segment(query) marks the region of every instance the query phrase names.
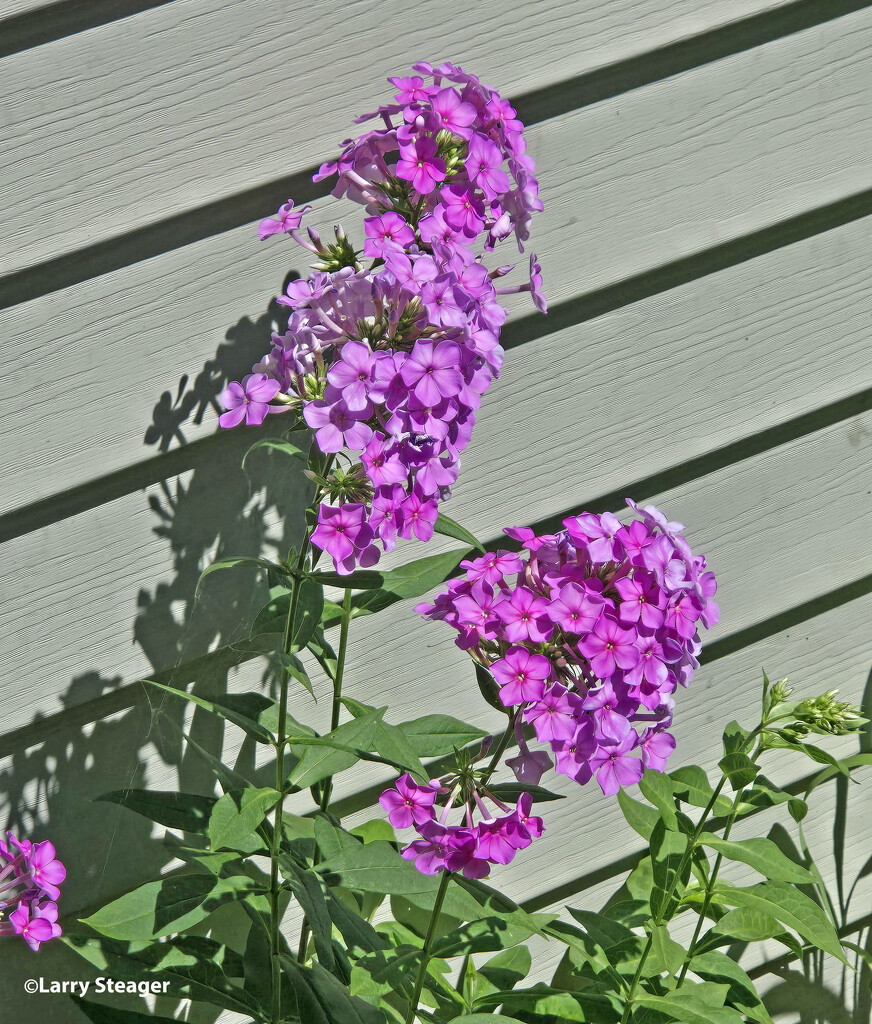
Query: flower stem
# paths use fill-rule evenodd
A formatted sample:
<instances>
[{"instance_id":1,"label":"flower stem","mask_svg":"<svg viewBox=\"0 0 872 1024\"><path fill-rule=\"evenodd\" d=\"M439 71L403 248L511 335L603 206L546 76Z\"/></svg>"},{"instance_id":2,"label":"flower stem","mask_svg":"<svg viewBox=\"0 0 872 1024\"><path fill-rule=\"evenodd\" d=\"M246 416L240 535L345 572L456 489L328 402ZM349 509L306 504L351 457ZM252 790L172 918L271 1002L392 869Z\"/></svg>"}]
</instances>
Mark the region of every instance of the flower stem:
<instances>
[{"instance_id":1,"label":"flower stem","mask_svg":"<svg viewBox=\"0 0 872 1024\"><path fill-rule=\"evenodd\" d=\"M723 859L722 853L718 853L705 887L705 895L700 909L692 939L688 947L687 955L680 970L677 981L676 989L681 987L695 953L700 934L712 899L713 891ZM735 796L723 833L723 839L727 841L738 813L738 810L747 788L743 787ZM757 748L750 759L755 763L762 752L762 746L759 742Z\"/></svg>"},{"instance_id":2,"label":"flower stem","mask_svg":"<svg viewBox=\"0 0 872 1024\"><path fill-rule=\"evenodd\" d=\"M664 908L669 905L676 886L693 854L699 838L721 792L727 780L726 776L722 776L711 797L693 833L689 838L687 846L676 872L667 888L663 904ZM653 944L653 928L649 935L634 976L631 982L620 1024L627 1024L632 1010L632 1002Z\"/></svg>"},{"instance_id":3,"label":"flower stem","mask_svg":"<svg viewBox=\"0 0 872 1024\"><path fill-rule=\"evenodd\" d=\"M452 874L445 868L442 872L439 887L430 919L422 950L422 957L412 998L410 1002L405 1024L413 1024L418 1008L419 1001L431 955L431 951L437 923Z\"/></svg>"},{"instance_id":4,"label":"flower stem","mask_svg":"<svg viewBox=\"0 0 872 1024\"><path fill-rule=\"evenodd\" d=\"M505 731L498 742L490 761L481 778L481 784L485 786L496 769L502 756L506 749L514 733L515 719L517 715L517 711L513 710L509 717L509 721Z\"/></svg>"},{"instance_id":5,"label":"flower stem","mask_svg":"<svg viewBox=\"0 0 872 1024\"><path fill-rule=\"evenodd\" d=\"M270 938L272 997L271 1015L273 1024L281 1024L281 971L279 957L280 903L279 860L283 830L283 799L279 798L275 807L273 833L270 851ZM286 668L281 666L276 747L276 790L281 793L284 785L284 754L286 730L289 674ZM301 587L299 575L304 565L309 548L311 532L307 529L296 562L297 573L291 578L291 596L283 637L282 650L285 655L289 654Z\"/></svg>"},{"instance_id":6,"label":"flower stem","mask_svg":"<svg viewBox=\"0 0 872 1024\"><path fill-rule=\"evenodd\" d=\"M331 732L338 727L341 708L341 697L350 623L352 590L346 587L343 599L339 646L337 653L337 665L333 683L333 692L331 718ZM310 930L308 918L304 916L299 939L297 958L300 963L304 963ZM326 813L329 806L332 790L332 776L323 780L319 808L322 813ZM319 851L316 844L313 856L313 866L319 862Z\"/></svg>"}]
</instances>

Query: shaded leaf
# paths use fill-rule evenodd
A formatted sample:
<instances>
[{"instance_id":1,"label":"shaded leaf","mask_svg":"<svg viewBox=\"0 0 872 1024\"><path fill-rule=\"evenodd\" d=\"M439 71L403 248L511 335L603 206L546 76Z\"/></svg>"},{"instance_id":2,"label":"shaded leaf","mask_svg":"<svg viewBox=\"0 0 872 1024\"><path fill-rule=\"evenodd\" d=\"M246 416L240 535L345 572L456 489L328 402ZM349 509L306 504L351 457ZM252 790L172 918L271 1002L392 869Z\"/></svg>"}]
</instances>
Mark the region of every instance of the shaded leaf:
<instances>
[{"instance_id":1,"label":"shaded leaf","mask_svg":"<svg viewBox=\"0 0 872 1024\"><path fill-rule=\"evenodd\" d=\"M714 791L709 782L705 771L699 766L692 765L680 768L669 774L673 782L673 792L679 799L696 807L704 808L708 806ZM713 813L718 816L726 817L730 813L732 806L731 801L719 794L713 808Z\"/></svg>"},{"instance_id":2,"label":"shaded leaf","mask_svg":"<svg viewBox=\"0 0 872 1024\"><path fill-rule=\"evenodd\" d=\"M506 782L488 786L488 791L498 797L505 802L509 801L516 802L522 794L530 794L534 803L561 800L565 798L565 794L554 793L540 786L517 782Z\"/></svg>"},{"instance_id":3,"label":"shaded leaf","mask_svg":"<svg viewBox=\"0 0 872 1024\"><path fill-rule=\"evenodd\" d=\"M299 760L290 773L288 781L292 786L306 788L326 778L353 766L360 759L357 753L336 749L329 744L334 743L349 747L359 747L368 751L376 724L387 709L384 707L373 711L364 717L341 725L320 739L322 743L297 749L291 744L291 752L299 755Z\"/></svg>"},{"instance_id":4,"label":"shaded leaf","mask_svg":"<svg viewBox=\"0 0 872 1024\"><path fill-rule=\"evenodd\" d=\"M145 884L106 905L82 922L97 931L112 938L132 940L156 938L176 932L182 932L203 920L224 903L236 900L248 893L264 892L265 888L246 876L217 877L208 873L191 873L171 876Z\"/></svg>"},{"instance_id":5,"label":"shaded leaf","mask_svg":"<svg viewBox=\"0 0 872 1024\"><path fill-rule=\"evenodd\" d=\"M714 1006L704 1000L695 990L701 986L687 986L662 996L644 994L636 995L635 1004L664 1013L681 1024L743 1024L742 1016L738 1011L722 1006Z\"/></svg>"},{"instance_id":6,"label":"shaded leaf","mask_svg":"<svg viewBox=\"0 0 872 1024\"><path fill-rule=\"evenodd\" d=\"M90 1001L77 996L71 996L72 1000L81 1012L94 1024L156 1024L177 1024L176 1019L128 1010L122 1010L115 1007Z\"/></svg>"},{"instance_id":7,"label":"shaded leaf","mask_svg":"<svg viewBox=\"0 0 872 1024\"><path fill-rule=\"evenodd\" d=\"M746 1015L760 1024L771 1024L771 1019L756 990L752 981L742 967L730 956L719 951L710 951L693 957L690 963L690 969L703 980L730 985L726 1001Z\"/></svg>"},{"instance_id":8,"label":"shaded leaf","mask_svg":"<svg viewBox=\"0 0 872 1024\"><path fill-rule=\"evenodd\" d=\"M287 577L287 567L267 559L251 557L232 557L217 561L209 566L200 574L196 587L197 592L207 576L213 573L239 567L256 568L266 570L274 573L281 577Z\"/></svg>"},{"instance_id":9,"label":"shaded leaf","mask_svg":"<svg viewBox=\"0 0 872 1024\"><path fill-rule=\"evenodd\" d=\"M348 988L317 963L312 964L311 968L304 967L292 958L280 956L282 969L289 974L297 996L301 1019L308 1024L321 1024L322 1020L330 1024L384 1024L385 1019L381 1010L360 998L351 994Z\"/></svg>"},{"instance_id":10,"label":"shaded leaf","mask_svg":"<svg viewBox=\"0 0 872 1024\"><path fill-rule=\"evenodd\" d=\"M242 464L243 470L250 455L257 450L263 449L280 453L288 457L299 458L305 460L307 454L294 445L287 441L272 437L261 439L254 443L246 452L242 460Z\"/></svg>"},{"instance_id":11,"label":"shaded leaf","mask_svg":"<svg viewBox=\"0 0 872 1024\"><path fill-rule=\"evenodd\" d=\"M195 833L202 833L206 830L211 812L216 802L216 798L173 791L156 791L132 789L109 792L96 797L96 800L118 804L167 827Z\"/></svg>"},{"instance_id":12,"label":"shaded leaf","mask_svg":"<svg viewBox=\"0 0 872 1024\"><path fill-rule=\"evenodd\" d=\"M733 720L725 727L723 734L723 747L725 755L729 755L733 753L742 753L746 752L751 736L751 732L743 728L737 721Z\"/></svg>"},{"instance_id":13,"label":"shaded leaf","mask_svg":"<svg viewBox=\"0 0 872 1024\"><path fill-rule=\"evenodd\" d=\"M207 699L186 691L177 689L147 678L144 682L180 699L185 700L211 713L236 725L257 741L263 743L274 743L274 737L260 721L261 716L268 714L275 708L275 701L257 693L227 694Z\"/></svg>"},{"instance_id":14,"label":"shaded leaf","mask_svg":"<svg viewBox=\"0 0 872 1024\"><path fill-rule=\"evenodd\" d=\"M233 849L253 833L264 819L269 809L279 801L280 795L276 790L269 788L259 789L249 788L240 792L229 792L222 796L214 805L210 818L208 829L211 848L216 851L226 847Z\"/></svg>"},{"instance_id":15,"label":"shaded leaf","mask_svg":"<svg viewBox=\"0 0 872 1024\"><path fill-rule=\"evenodd\" d=\"M666 827L672 831L680 831L676 815L672 782L669 776L664 773L648 769L643 774L639 782L639 788L643 796L656 807Z\"/></svg>"}]
</instances>

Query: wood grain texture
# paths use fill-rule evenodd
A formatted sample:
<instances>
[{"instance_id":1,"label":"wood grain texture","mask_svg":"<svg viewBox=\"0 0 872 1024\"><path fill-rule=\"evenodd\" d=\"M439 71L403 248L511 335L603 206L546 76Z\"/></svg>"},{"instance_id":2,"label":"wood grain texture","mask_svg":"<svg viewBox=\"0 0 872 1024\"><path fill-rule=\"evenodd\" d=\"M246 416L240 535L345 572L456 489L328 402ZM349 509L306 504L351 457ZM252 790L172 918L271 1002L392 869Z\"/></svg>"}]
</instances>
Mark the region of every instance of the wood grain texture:
<instances>
[{"instance_id":1,"label":"wood grain texture","mask_svg":"<svg viewBox=\"0 0 872 1024\"><path fill-rule=\"evenodd\" d=\"M205 652L205 645L227 639L237 622L256 609L257 592L246 590L246 577L215 579L194 606L193 587L201 562L213 557L194 544L176 563L175 580L160 537L148 535L155 520L138 494L99 509L99 517L77 517L10 543L0 579L10 595L2 651L7 680L0 705L7 730L26 723L37 713L50 713L93 696L97 681L130 681L177 662L180 644L188 658ZM872 536L872 505L868 459L872 438L872 413L866 413L702 478L684 482L664 493L646 495L686 522L693 549L706 554L719 578L724 620L715 635L724 636L824 594L872 572L872 550L859 539ZM422 622L407 607L402 615L360 621L348 658L356 677L372 679L375 689L400 717L416 713L424 680L410 689L406 664L417 662L423 650L434 657L426 678L453 678L463 661L437 624ZM532 521L519 478L509 474L501 486L492 488L486 511L459 496L451 510L479 536L492 537L502 525ZM833 547L809 544L807 538L824 535L849 507L857 543ZM467 684L467 675L437 690L446 708ZM584 490L567 486L560 499L584 501ZM137 537L129 527L138 520L146 527ZM527 451L529 473L540 456ZM72 678L87 680L68 692ZM551 456L560 464L559 448Z\"/></svg>"},{"instance_id":2,"label":"wood grain texture","mask_svg":"<svg viewBox=\"0 0 872 1024\"><path fill-rule=\"evenodd\" d=\"M1 500L3 509L14 508L135 463L156 450L141 443L154 413L163 431L162 443L177 443L172 428L179 419L186 439L213 432L216 416L209 410L201 424L192 423L194 409L178 416L170 408L179 389L196 409L219 391L224 374L243 374L268 346L267 289L277 288L289 263L303 269L293 249L279 243L261 247L248 229L240 229L92 281L88 285L29 302L0 314L0 324L7 340L0 352L0 435L15 435L15 443L4 446L0 457L6 485ZM776 303L802 303L804 291L845 295L848 282L862 282L868 272L862 227L844 229L818 242L802 242L730 276L720 275L690 291L679 290L637 307L661 317L693 293L693 307L707 308L710 289L726 304L719 317L728 322L746 308L771 308L773 317ZM537 236L552 299L586 290L603 254L612 213L623 223L623 270L626 274L686 253L682 230L675 228L670 249L660 231L654 231L658 252L640 250L640 237L629 220L634 204L614 184L608 209L583 194L580 178L571 176L572 154L565 151L564 186L555 179ZM630 346L617 334L603 364L614 374L635 372L632 363L655 339L662 345L666 331L640 321L631 331L648 337ZM48 407L63 430L19 430L23 408ZM618 320L607 317L552 339L573 349ZM578 217L597 219L579 235L599 235L594 247L574 243L566 223L573 196ZM639 217L648 216L651 230L669 210L644 191L636 193ZM849 360L827 363L818 385L830 390L833 377L848 376ZM319 223L334 223L346 205L332 200L319 205ZM701 196L717 208L719 192L699 167ZM861 286L850 293L848 317L860 315L868 293ZM851 346L857 325L839 325L833 335ZM822 342L810 336L797 362L820 350ZM34 347L33 338L43 337L50 323L58 340ZM868 374L869 362L861 356L852 367L861 380ZM676 217L686 193L673 193ZM730 330L714 317L707 330ZM64 353L64 370L58 373L57 344ZM511 296L515 313L530 306ZM748 344L758 354L761 347L750 333ZM794 289L790 279L802 277L802 290ZM507 374L520 357L512 353ZM693 346L707 343L701 331ZM829 315L841 316L834 301ZM790 166L787 151L777 158Z\"/></svg>"},{"instance_id":3,"label":"wood grain texture","mask_svg":"<svg viewBox=\"0 0 872 1024\"><path fill-rule=\"evenodd\" d=\"M0 266L5 273L324 161L348 133L351 116L373 108L388 88L383 80L421 59L451 59L467 65L508 95L518 94L780 4L774 0L693 0L548 3L532 0L513 5L511 18L496 0L470 6L457 0L441 3L438 31L408 0L360 0L337 7L323 0L219 3L214 0L180 1L7 58L4 69L9 127L0 150L8 219Z\"/></svg>"}]
</instances>

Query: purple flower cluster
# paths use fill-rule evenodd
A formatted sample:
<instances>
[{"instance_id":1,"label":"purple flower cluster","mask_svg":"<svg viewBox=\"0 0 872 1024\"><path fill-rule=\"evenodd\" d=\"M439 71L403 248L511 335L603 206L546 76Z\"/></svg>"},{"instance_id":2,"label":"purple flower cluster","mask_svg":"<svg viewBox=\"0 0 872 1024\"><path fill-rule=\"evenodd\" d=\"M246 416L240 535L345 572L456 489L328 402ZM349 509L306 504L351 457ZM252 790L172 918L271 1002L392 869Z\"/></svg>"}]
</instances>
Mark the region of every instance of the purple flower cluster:
<instances>
[{"instance_id":1,"label":"purple flower cluster","mask_svg":"<svg viewBox=\"0 0 872 1024\"><path fill-rule=\"evenodd\" d=\"M334 228L335 242L325 243L314 229L300 230L304 210L295 211L290 201L259 225L261 238L285 232L317 258L309 279L292 281L278 301L290 310L286 333L273 335L271 351L241 383L232 382L222 394L221 426L261 423L268 413L298 408L324 454L357 453L321 485L333 504L322 504L312 542L331 555L340 574L373 564L401 538L431 538L440 500L449 496L483 396L500 371L504 355L498 336L507 314L497 296L529 290L537 309L546 312L536 254L530 255L528 283L500 289L494 284L514 267L487 268L483 257L512 233L521 252L533 213L542 210L534 169L515 110L499 94L457 66L419 63L413 77L389 79L396 89L395 101L357 120L379 117L381 125L346 143L338 160L322 165L314 180L337 176L333 194L365 205L363 253L356 251L341 227Z\"/></svg>"},{"instance_id":2,"label":"purple flower cluster","mask_svg":"<svg viewBox=\"0 0 872 1024\"><path fill-rule=\"evenodd\" d=\"M407 845L401 853L406 860L413 860L421 873L434 874L443 869L460 873L469 878L482 878L489 874L491 864L507 865L520 849L524 849L545 830L542 819L530 815L532 799L528 793L522 794L513 810L484 786L476 786L472 780L475 773L468 773L466 786L462 777L453 786L437 779L422 787L407 773L399 778L394 787L383 792L379 800L395 828L414 827L420 837ZM461 824L450 825L447 821L458 798L464 813ZM439 796L446 797L444 807L437 821L435 803ZM485 800L491 801L502 814L494 816Z\"/></svg>"},{"instance_id":3,"label":"purple flower cluster","mask_svg":"<svg viewBox=\"0 0 872 1024\"><path fill-rule=\"evenodd\" d=\"M20 935L35 952L41 943L62 935L61 928L57 923L58 909L56 901L60 894L59 886L67 876L63 864L56 858L54 845L49 840L34 844L27 840L19 840L10 832L6 832L7 841L0 840L0 935Z\"/></svg>"},{"instance_id":4,"label":"purple flower cluster","mask_svg":"<svg viewBox=\"0 0 872 1024\"><path fill-rule=\"evenodd\" d=\"M502 704L514 710L521 755L507 762L521 782L535 783L553 763L547 752L530 752L521 733L523 723L531 724L538 740L551 746L557 770L584 785L595 775L605 795L638 782L645 768L662 771L675 743L667 730L672 721L676 685L688 686L701 647L697 626L712 627L719 618L714 574L706 571L706 558L693 555L677 523L669 522L653 505L642 509L626 499L638 516L625 526L612 514L584 514L563 520L564 529L555 535L537 536L528 528L505 530L528 554L500 551L460 564L468 571L432 604L418 605L416 610L430 619L443 619L459 632L456 643L493 674Z\"/></svg>"}]
</instances>

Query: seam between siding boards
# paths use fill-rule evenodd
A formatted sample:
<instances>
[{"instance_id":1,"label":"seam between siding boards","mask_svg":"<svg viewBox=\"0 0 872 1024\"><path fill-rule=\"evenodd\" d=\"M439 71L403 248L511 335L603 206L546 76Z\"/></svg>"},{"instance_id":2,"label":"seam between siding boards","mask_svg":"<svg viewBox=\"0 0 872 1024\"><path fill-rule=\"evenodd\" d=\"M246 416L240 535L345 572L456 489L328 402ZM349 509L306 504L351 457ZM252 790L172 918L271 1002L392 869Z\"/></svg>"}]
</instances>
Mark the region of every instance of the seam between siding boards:
<instances>
[{"instance_id":1,"label":"seam between siding boards","mask_svg":"<svg viewBox=\"0 0 872 1024\"><path fill-rule=\"evenodd\" d=\"M778 223L555 305L546 317L531 315L510 323L503 329L502 344L508 350L650 297L872 214L872 188ZM0 515L0 544L100 506L197 467L210 456L216 446L230 443L226 435L219 432ZM660 473L654 478L660 486L669 486L744 458L869 409L872 389L868 389ZM623 499L610 494L598 499L607 507Z\"/></svg>"},{"instance_id":2,"label":"seam between siding boards","mask_svg":"<svg viewBox=\"0 0 872 1024\"><path fill-rule=\"evenodd\" d=\"M36 746L62 732L88 724L147 702L149 687L139 679L94 699L56 713L39 718L0 737L0 758L10 756L17 751ZM708 664L806 621L872 593L872 573L711 643L701 654L700 663ZM211 653L175 668L167 668L148 677L180 688L194 679L200 667L205 664L215 667L222 663L229 669L257 656L261 652L245 650L242 645L237 649ZM378 795L378 787L372 787L336 801L342 816L369 806ZM565 515L579 514L582 510L580 506Z\"/></svg>"},{"instance_id":3,"label":"seam between siding boards","mask_svg":"<svg viewBox=\"0 0 872 1024\"><path fill-rule=\"evenodd\" d=\"M532 125L607 99L872 6L871 0L797 0L789 4L730 23L512 98L521 119ZM311 176L318 168L310 167L143 227L0 277L0 310L19 304L233 229L254 221L275 205L276 196L294 195L297 206L329 195L328 182L312 183ZM15 23L28 21L29 15L20 15L0 23L0 39L4 39L4 30L15 37ZM83 0L63 0L47 9L78 9ZM124 0L125 6L146 9L159 3L143 0ZM7 55L0 44L0 57Z\"/></svg>"}]
</instances>

